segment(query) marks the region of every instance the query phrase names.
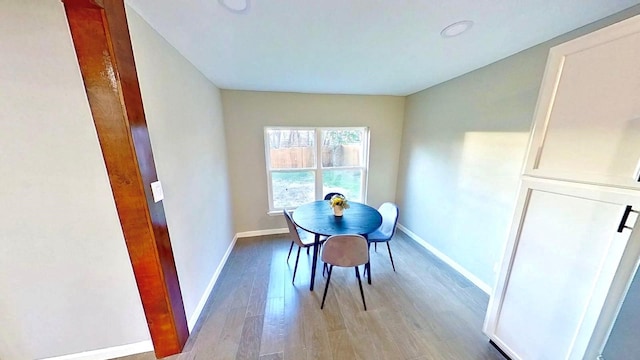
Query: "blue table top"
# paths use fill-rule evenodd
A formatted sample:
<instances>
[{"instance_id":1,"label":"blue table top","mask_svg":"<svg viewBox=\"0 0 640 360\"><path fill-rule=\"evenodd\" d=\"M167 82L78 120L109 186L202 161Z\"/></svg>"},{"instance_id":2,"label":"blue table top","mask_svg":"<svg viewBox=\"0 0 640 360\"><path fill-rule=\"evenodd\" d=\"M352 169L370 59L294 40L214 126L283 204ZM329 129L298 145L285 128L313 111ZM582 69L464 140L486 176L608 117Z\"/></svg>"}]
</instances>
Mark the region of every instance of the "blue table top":
<instances>
[{"instance_id":1,"label":"blue table top","mask_svg":"<svg viewBox=\"0 0 640 360\"><path fill-rule=\"evenodd\" d=\"M332 209L326 199L300 205L293 213L293 220L299 227L309 232L320 235L328 236L333 235L356 234L365 235L374 231L382 224L382 218L380 214L376 209L364 204L355 202L349 202L350 207L344 210L342 217L334 216Z\"/></svg>"}]
</instances>

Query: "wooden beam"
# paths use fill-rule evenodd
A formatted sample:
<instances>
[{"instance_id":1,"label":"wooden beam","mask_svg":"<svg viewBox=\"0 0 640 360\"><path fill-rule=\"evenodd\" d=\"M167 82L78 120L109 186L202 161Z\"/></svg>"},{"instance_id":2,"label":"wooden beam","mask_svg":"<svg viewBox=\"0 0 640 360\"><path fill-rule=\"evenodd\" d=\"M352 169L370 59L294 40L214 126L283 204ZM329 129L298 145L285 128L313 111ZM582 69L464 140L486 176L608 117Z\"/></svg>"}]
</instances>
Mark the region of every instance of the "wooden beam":
<instances>
[{"instance_id":1,"label":"wooden beam","mask_svg":"<svg viewBox=\"0 0 640 360\"><path fill-rule=\"evenodd\" d=\"M145 118L123 0L62 0L64 5L76 53L107 170L120 221L156 354L158 358L180 353L189 335L186 318L162 202L154 202L150 186L157 178L148 130Z\"/></svg>"}]
</instances>

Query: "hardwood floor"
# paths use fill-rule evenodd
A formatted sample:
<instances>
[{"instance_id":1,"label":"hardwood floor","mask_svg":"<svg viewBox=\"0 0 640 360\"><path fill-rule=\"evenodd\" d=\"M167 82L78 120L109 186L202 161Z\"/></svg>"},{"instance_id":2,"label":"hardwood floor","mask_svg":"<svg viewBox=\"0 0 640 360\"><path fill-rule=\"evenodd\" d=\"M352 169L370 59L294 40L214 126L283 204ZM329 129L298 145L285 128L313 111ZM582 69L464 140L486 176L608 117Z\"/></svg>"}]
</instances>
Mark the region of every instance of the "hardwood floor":
<instances>
[{"instance_id":1,"label":"hardwood floor","mask_svg":"<svg viewBox=\"0 0 640 360\"><path fill-rule=\"evenodd\" d=\"M171 360L220 359L298 360L305 359L350 360L354 359L475 360L504 359L483 334L481 328L489 296L400 232L391 242L397 272L393 272L385 245L380 246L377 253L371 249L372 285L363 284L368 310L364 312L353 268L334 268L324 310L320 308L325 281L319 264L315 291L309 292L310 265L312 256L301 251L295 286L291 282L295 258L295 245L288 265L286 259L290 241L283 235L239 239L182 354L166 358ZM153 353L147 353L121 359L138 360L154 359Z\"/></svg>"}]
</instances>

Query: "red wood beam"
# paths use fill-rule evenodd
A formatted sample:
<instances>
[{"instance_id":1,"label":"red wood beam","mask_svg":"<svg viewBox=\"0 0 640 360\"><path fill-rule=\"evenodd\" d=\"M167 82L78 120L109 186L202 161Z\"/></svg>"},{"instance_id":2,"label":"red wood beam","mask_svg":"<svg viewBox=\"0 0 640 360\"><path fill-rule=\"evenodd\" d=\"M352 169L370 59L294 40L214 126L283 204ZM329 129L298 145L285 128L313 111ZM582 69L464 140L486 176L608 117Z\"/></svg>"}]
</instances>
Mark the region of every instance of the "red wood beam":
<instances>
[{"instance_id":1,"label":"red wood beam","mask_svg":"<svg viewBox=\"0 0 640 360\"><path fill-rule=\"evenodd\" d=\"M150 184L158 180L140 92L123 0L62 0L64 5L77 57L111 185L114 198L155 351L158 358L180 353L189 335L184 307L162 202L154 202Z\"/></svg>"}]
</instances>

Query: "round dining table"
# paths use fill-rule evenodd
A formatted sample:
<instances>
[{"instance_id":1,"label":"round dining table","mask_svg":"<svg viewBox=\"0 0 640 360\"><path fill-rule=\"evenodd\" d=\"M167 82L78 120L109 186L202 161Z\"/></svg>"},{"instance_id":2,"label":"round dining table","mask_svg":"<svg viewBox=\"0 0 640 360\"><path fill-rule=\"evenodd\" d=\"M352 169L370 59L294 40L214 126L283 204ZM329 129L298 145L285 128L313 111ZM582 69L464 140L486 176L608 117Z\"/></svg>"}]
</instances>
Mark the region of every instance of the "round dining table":
<instances>
[{"instance_id":1,"label":"round dining table","mask_svg":"<svg viewBox=\"0 0 640 360\"><path fill-rule=\"evenodd\" d=\"M313 292L318 254L320 236L344 235L349 234L357 234L362 235L366 238L368 234L376 230L382 223L382 218L380 213L376 209L365 204L349 201L349 208L344 210L343 216L335 216L327 200L322 200L304 204L298 207L293 213L293 220L296 225L306 231L315 234L315 239L313 249L313 255L310 288ZM367 264L368 279L369 285L371 282L371 275L370 264Z\"/></svg>"}]
</instances>

